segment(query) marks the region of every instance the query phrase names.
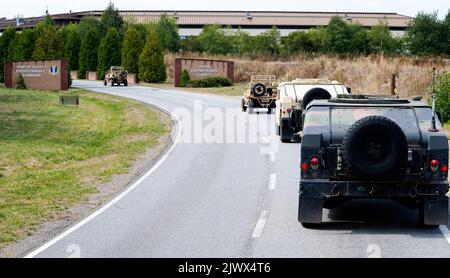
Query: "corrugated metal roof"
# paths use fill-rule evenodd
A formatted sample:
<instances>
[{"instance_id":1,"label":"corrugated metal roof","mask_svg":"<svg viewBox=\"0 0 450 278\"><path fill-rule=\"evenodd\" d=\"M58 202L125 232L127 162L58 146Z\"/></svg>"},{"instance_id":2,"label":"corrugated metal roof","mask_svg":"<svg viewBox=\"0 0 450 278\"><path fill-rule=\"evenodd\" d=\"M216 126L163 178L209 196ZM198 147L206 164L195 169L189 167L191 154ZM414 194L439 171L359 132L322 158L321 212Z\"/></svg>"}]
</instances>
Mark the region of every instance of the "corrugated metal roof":
<instances>
[{"instance_id":1,"label":"corrugated metal roof","mask_svg":"<svg viewBox=\"0 0 450 278\"><path fill-rule=\"evenodd\" d=\"M158 20L164 13L177 19L177 23L180 27L201 26L211 24L218 24L224 26L246 26L255 27L259 26L296 27L306 27L327 26L332 16L338 16L353 22L358 22L364 26L369 27L376 25L381 20L385 19L391 29L405 29L413 18L408 16L392 13L324 12L287 12L255 11L246 12L244 11L119 11L124 18L128 18L138 23L144 23ZM66 21L76 21L86 16L101 16L102 11L87 11L53 15L52 16L55 20ZM17 28L34 27L38 22L43 20L43 17L33 17L25 19L25 25ZM0 32L7 27L16 25L15 19L0 20Z\"/></svg>"}]
</instances>

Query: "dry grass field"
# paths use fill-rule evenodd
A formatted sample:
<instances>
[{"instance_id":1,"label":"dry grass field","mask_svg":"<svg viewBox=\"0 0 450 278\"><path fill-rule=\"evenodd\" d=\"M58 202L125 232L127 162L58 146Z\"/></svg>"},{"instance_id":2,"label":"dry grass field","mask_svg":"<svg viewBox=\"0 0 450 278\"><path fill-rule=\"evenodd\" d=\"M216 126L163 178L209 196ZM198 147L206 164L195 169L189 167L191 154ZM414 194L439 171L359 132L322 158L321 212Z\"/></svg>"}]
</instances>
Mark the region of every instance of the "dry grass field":
<instances>
[{"instance_id":1,"label":"dry grass field","mask_svg":"<svg viewBox=\"0 0 450 278\"><path fill-rule=\"evenodd\" d=\"M235 78L237 83L247 83L251 75L260 74L274 74L281 81L288 81L297 78L325 78L337 80L352 88L352 93L381 94L390 94L391 86L391 77L394 73L397 77L397 94L404 97L416 95L422 95L428 98L432 75L432 67L436 67L438 74L450 71L450 59L423 59L407 57L401 57L391 58L380 55L363 57L347 57L343 58L323 56L314 57L306 55L294 57L288 60L273 61L262 57L254 59L226 56L213 56L195 53L184 53L182 57L194 57L205 58L226 59L235 61ZM173 65L176 55L169 54L165 56L166 65ZM173 78L173 68L167 67L168 78Z\"/></svg>"}]
</instances>

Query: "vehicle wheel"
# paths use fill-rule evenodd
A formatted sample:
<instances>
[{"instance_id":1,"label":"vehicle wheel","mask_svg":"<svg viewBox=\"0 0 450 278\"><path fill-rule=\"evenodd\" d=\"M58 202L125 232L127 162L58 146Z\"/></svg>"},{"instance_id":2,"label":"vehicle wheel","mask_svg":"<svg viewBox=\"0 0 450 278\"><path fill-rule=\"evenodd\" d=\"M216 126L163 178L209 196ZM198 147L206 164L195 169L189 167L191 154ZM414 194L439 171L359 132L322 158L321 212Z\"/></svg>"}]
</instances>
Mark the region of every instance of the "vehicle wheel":
<instances>
[{"instance_id":1,"label":"vehicle wheel","mask_svg":"<svg viewBox=\"0 0 450 278\"><path fill-rule=\"evenodd\" d=\"M264 84L260 83L257 83L252 86L251 91L252 94L257 97L261 97L265 95L267 91L266 86Z\"/></svg>"},{"instance_id":2,"label":"vehicle wheel","mask_svg":"<svg viewBox=\"0 0 450 278\"><path fill-rule=\"evenodd\" d=\"M267 113L268 114L272 114L272 110L269 106Z\"/></svg>"},{"instance_id":3,"label":"vehicle wheel","mask_svg":"<svg viewBox=\"0 0 450 278\"><path fill-rule=\"evenodd\" d=\"M280 141L283 143L290 143L292 139L293 135L293 133L292 129L289 124L289 119L287 118L282 118L280 122Z\"/></svg>"},{"instance_id":4,"label":"vehicle wheel","mask_svg":"<svg viewBox=\"0 0 450 278\"><path fill-rule=\"evenodd\" d=\"M241 103L242 112L246 112L247 108L245 105L245 100L243 99L242 98Z\"/></svg>"},{"instance_id":5,"label":"vehicle wheel","mask_svg":"<svg viewBox=\"0 0 450 278\"><path fill-rule=\"evenodd\" d=\"M351 173L360 178L375 180L380 179L385 179L394 174L407 162L408 145L405 135L401 129L394 121L382 116L370 116L361 119L354 123L347 131L343 139L344 159L345 165L347 165Z\"/></svg>"},{"instance_id":6,"label":"vehicle wheel","mask_svg":"<svg viewBox=\"0 0 450 278\"><path fill-rule=\"evenodd\" d=\"M105 78L104 82L104 86L107 86L107 80Z\"/></svg>"},{"instance_id":7,"label":"vehicle wheel","mask_svg":"<svg viewBox=\"0 0 450 278\"><path fill-rule=\"evenodd\" d=\"M128 86L128 81L126 80L123 82L124 86Z\"/></svg>"}]
</instances>

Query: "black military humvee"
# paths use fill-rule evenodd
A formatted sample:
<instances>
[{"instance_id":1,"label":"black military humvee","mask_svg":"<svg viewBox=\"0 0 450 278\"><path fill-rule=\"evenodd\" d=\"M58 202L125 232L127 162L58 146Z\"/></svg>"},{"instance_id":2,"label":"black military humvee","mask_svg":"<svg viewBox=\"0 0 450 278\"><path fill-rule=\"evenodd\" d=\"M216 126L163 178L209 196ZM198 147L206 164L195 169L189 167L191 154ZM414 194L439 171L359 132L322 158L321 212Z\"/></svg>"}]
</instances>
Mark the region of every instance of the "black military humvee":
<instances>
[{"instance_id":1,"label":"black military humvee","mask_svg":"<svg viewBox=\"0 0 450 278\"><path fill-rule=\"evenodd\" d=\"M432 226L448 223L448 198L445 194L449 191L448 174L449 144L440 122L436 119L436 130L432 129L432 109L425 103L418 100L373 97L361 96L342 96L328 100L316 100L309 104L304 115L303 142L301 146L301 171L298 220L305 226L313 226L322 222L322 208L331 208L353 199L391 199L413 208L419 208L419 220L423 225Z\"/></svg>"}]
</instances>

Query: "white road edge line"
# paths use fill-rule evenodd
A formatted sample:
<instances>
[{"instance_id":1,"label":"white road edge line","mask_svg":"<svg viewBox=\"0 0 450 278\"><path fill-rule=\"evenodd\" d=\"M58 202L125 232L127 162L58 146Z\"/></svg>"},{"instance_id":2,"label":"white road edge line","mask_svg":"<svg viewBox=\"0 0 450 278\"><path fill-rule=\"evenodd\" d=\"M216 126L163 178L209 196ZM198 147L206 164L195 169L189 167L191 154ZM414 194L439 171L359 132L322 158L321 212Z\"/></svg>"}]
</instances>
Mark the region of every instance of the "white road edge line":
<instances>
[{"instance_id":1,"label":"white road edge line","mask_svg":"<svg viewBox=\"0 0 450 278\"><path fill-rule=\"evenodd\" d=\"M176 117L171 112L164 108L158 106L158 108L164 111L169 114L172 119L174 123L175 133L174 139L171 146L166 151L164 155L159 159L155 165L136 181L124 191L113 199L79 222L54 238L35 250L26 255L24 258L32 258L41 253L80 228L95 218L114 205L123 198L131 192L138 186L156 170L157 170L166 159L173 150L177 144L179 140L180 136L180 132L178 129L178 122Z\"/></svg>"},{"instance_id":2,"label":"white road edge line","mask_svg":"<svg viewBox=\"0 0 450 278\"><path fill-rule=\"evenodd\" d=\"M445 225L440 225L439 228L441 232L442 232L448 243L450 246L450 232L447 226Z\"/></svg>"},{"instance_id":3,"label":"white road edge line","mask_svg":"<svg viewBox=\"0 0 450 278\"><path fill-rule=\"evenodd\" d=\"M261 235L264 229L265 225L267 221L268 216L268 212L267 210L263 210L254 229L252 236L252 238L259 238Z\"/></svg>"},{"instance_id":4,"label":"white road edge line","mask_svg":"<svg viewBox=\"0 0 450 278\"><path fill-rule=\"evenodd\" d=\"M276 178L277 178L275 173L271 173L269 179L269 190L275 190L276 184Z\"/></svg>"}]
</instances>

